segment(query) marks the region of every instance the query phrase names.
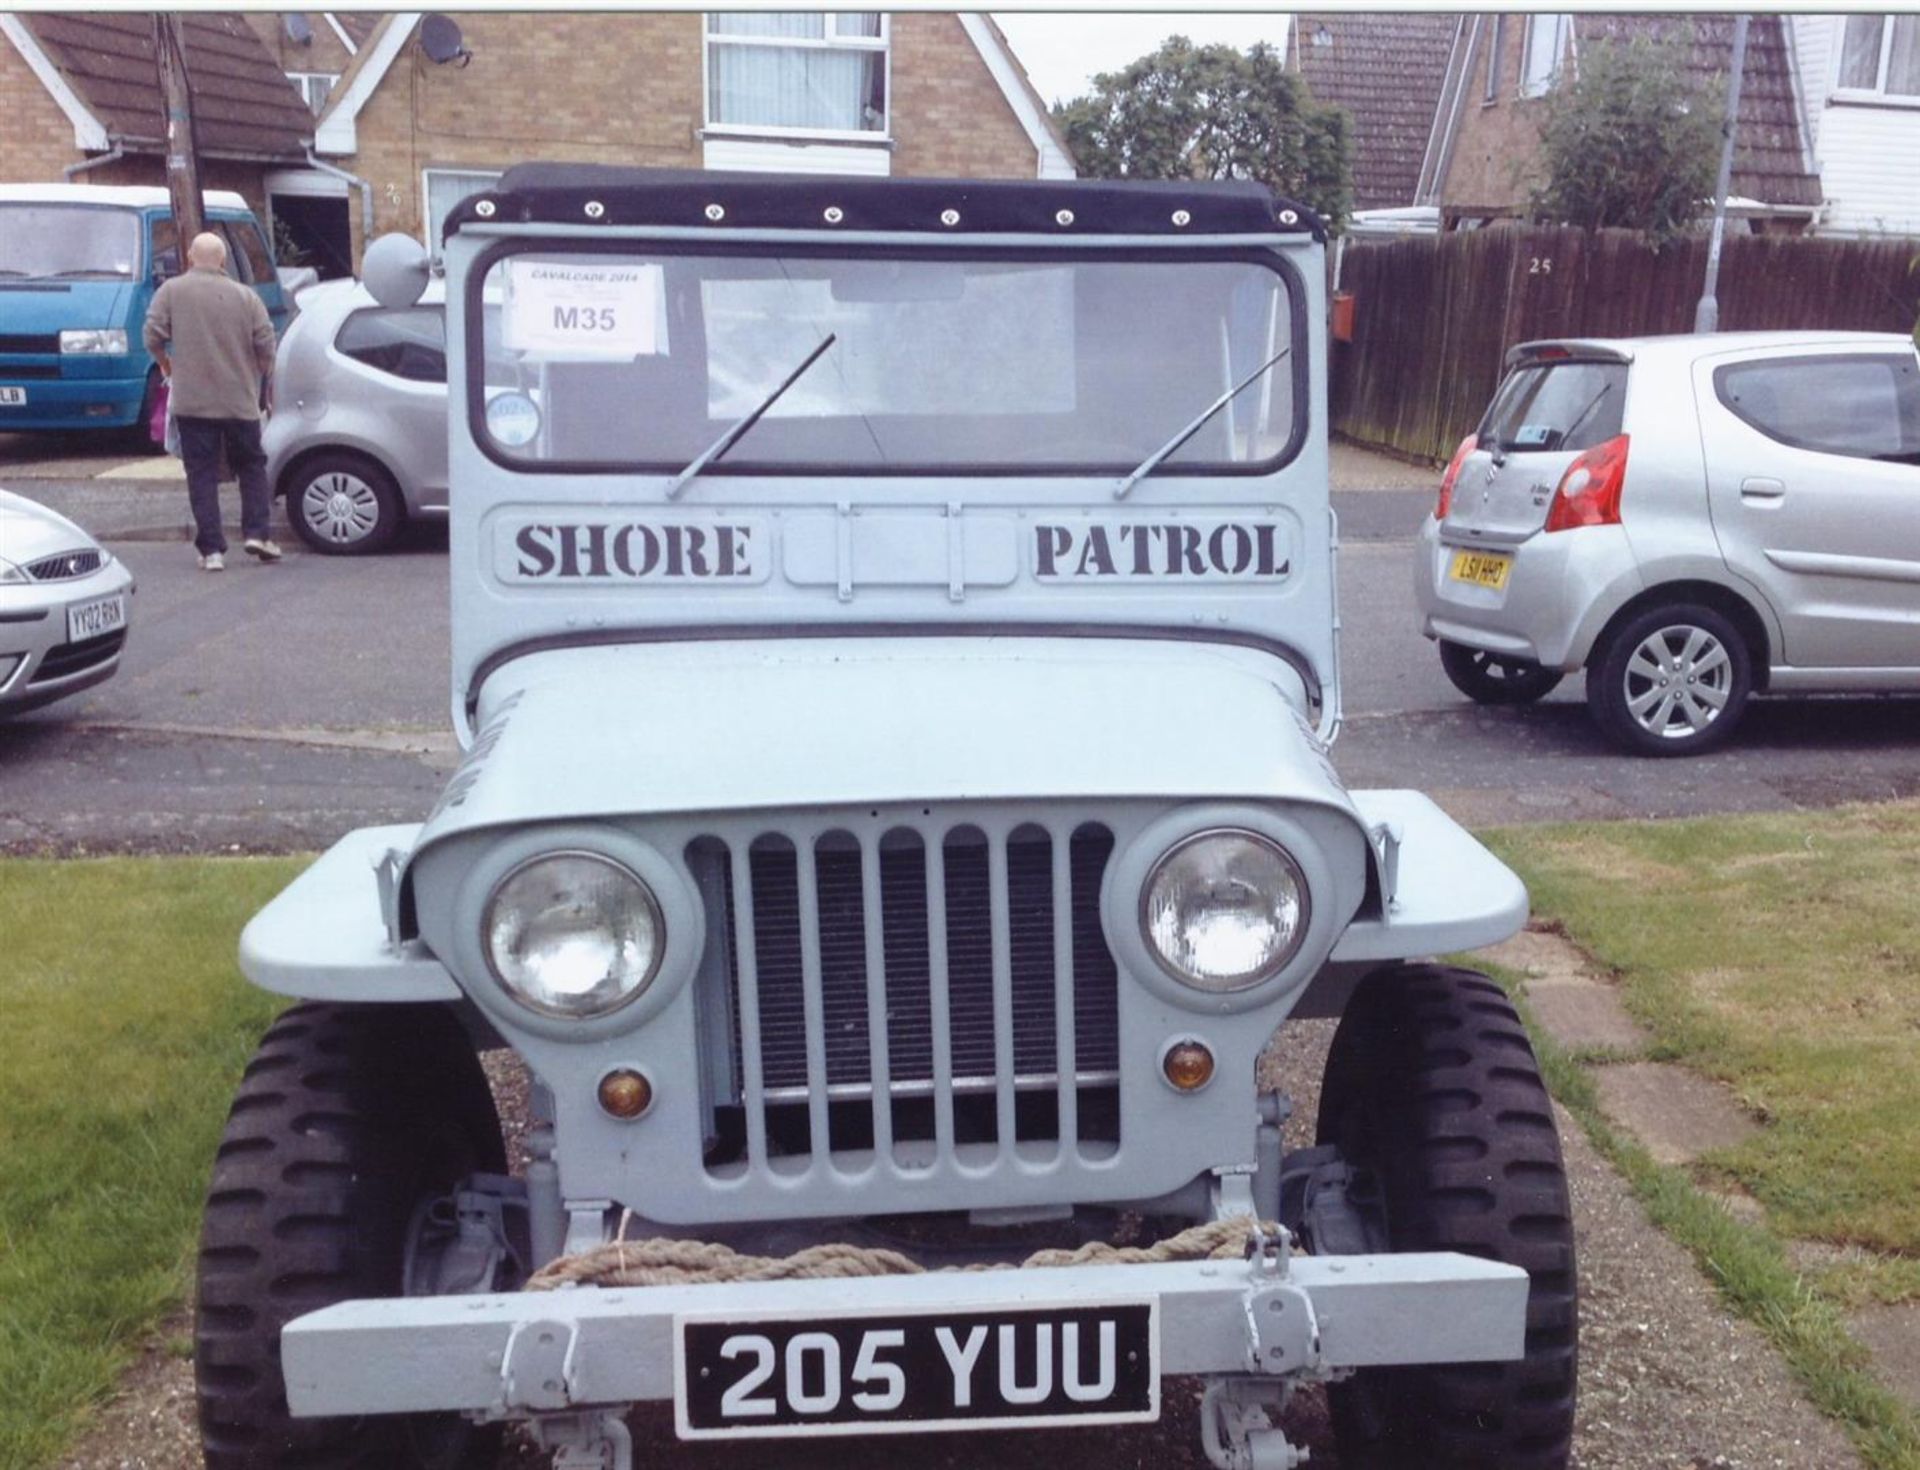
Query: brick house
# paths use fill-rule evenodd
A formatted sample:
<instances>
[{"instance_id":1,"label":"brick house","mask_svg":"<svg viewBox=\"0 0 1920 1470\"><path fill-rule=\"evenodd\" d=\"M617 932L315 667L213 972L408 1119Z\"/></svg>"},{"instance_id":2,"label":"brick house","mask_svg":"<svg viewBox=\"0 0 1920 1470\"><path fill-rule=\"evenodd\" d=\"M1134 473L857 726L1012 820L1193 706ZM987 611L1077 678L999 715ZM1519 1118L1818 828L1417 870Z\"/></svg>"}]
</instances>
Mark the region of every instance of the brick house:
<instances>
[{"instance_id":1,"label":"brick house","mask_svg":"<svg viewBox=\"0 0 1920 1470\"><path fill-rule=\"evenodd\" d=\"M358 43L317 122L315 153L322 166L280 183L331 196L352 231L356 257L366 238L397 229L432 241L457 199L486 187L509 164L539 159L669 167L968 177L1072 177L1072 158L1004 37L986 15L961 13L601 12L463 12L456 21L409 12L383 16Z\"/></svg>"},{"instance_id":2,"label":"brick house","mask_svg":"<svg viewBox=\"0 0 1920 1470\"><path fill-rule=\"evenodd\" d=\"M0 182L51 182L65 178L96 184L164 184L164 113L154 52L151 16L140 12L17 12L0 14ZM241 16L198 11L186 15L184 35L203 188L236 190L264 217L269 172L304 164L317 120L251 26Z\"/></svg>"},{"instance_id":3,"label":"brick house","mask_svg":"<svg viewBox=\"0 0 1920 1470\"><path fill-rule=\"evenodd\" d=\"M1456 17L1442 13L1347 12L1297 14L1289 28L1288 67L1303 77L1316 103L1340 105L1351 117L1353 206L1356 216L1383 210L1404 210L1416 204L1416 192L1445 77Z\"/></svg>"},{"instance_id":4,"label":"brick house","mask_svg":"<svg viewBox=\"0 0 1920 1470\"><path fill-rule=\"evenodd\" d=\"M1445 229L1525 216L1529 192L1541 182L1540 136L1542 99L1578 60L1582 44L1641 36L1687 44L1687 66L1701 82L1723 95L1730 62L1733 16L1724 12L1683 15L1481 13L1455 17L1438 110L1416 189L1416 203L1439 206ZM1750 21L1730 197L1729 218L1744 219L1754 232L1802 233L1820 211L1821 187L1804 128L1789 34L1782 15L1753 14Z\"/></svg>"}]
</instances>

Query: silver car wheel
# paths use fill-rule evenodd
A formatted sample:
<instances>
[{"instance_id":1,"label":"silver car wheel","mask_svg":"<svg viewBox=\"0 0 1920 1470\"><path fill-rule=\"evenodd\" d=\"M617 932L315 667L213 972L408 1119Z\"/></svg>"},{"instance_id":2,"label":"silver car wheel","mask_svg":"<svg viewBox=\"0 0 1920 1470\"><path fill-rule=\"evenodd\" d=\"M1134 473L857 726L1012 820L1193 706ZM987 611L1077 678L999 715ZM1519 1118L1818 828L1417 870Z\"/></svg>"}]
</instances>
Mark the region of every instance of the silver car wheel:
<instances>
[{"instance_id":1,"label":"silver car wheel","mask_svg":"<svg viewBox=\"0 0 1920 1470\"><path fill-rule=\"evenodd\" d=\"M329 471L310 481L303 490L300 501L300 513L306 524L322 539L341 546L351 545L366 539L378 523L381 512L380 499L373 486L357 475L343 471Z\"/></svg>"},{"instance_id":2,"label":"silver car wheel","mask_svg":"<svg viewBox=\"0 0 1920 1470\"><path fill-rule=\"evenodd\" d=\"M1627 659L1623 679L1627 713L1644 729L1662 740L1684 740L1698 736L1717 719L1733 694L1734 666L1726 648L1712 633L1688 623L1660 628L1644 639Z\"/></svg>"}]
</instances>

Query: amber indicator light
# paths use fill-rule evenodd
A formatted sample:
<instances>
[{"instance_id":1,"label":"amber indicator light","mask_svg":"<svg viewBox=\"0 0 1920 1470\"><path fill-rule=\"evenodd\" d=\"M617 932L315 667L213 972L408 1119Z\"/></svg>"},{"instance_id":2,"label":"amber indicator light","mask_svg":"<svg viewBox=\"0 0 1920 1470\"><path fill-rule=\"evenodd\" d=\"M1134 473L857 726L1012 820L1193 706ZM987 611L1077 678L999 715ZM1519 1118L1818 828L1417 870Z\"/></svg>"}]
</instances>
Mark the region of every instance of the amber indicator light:
<instances>
[{"instance_id":1,"label":"amber indicator light","mask_svg":"<svg viewBox=\"0 0 1920 1470\"><path fill-rule=\"evenodd\" d=\"M1165 1077L1174 1088L1183 1092L1193 1092L1206 1085L1213 1075L1215 1064L1213 1055L1206 1046L1196 1041L1181 1041L1169 1048L1165 1054L1162 1064Z\"/></svg>"},{"instance_id":2,"label":"amber indicator light","mask_svg":"<svg viewBox=\"0 0 1920 1470\"><path fill-rule=\"evenodd\" d=\"M653 1089L647 1078L639 1072L629 1069L617 1069L606 1074L598 1085L598 1101L604 1111L615 1118L624 1119L638 1118L648 1110L653 1099Z\"/></svg>"}]
</instances>

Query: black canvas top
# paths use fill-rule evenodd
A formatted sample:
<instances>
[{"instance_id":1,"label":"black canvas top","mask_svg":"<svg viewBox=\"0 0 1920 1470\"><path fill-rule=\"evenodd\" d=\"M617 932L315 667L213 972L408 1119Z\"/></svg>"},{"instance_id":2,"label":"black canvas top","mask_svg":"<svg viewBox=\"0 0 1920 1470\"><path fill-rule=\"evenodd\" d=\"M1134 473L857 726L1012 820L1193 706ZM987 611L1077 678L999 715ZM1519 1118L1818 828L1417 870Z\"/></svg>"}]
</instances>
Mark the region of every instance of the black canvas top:
<instances>
[{"instance_id":1,"label":"black canvas top","mask_svg":"<svg viewBox=\"0 0 1920 1470\"><path fill-rule=\"evenodd\" d=\"M522 164L509 169L494 189L463 200L446 220L449 237L465 223L504 222L711 227L718 234L731 229L826 229L953 234L1147 235L1308 234L1324 242L1324 224L1312 211L1250 181L966 180L742 173L725 171L663 170L572 164Z\"/></svg>"}]
</instances>

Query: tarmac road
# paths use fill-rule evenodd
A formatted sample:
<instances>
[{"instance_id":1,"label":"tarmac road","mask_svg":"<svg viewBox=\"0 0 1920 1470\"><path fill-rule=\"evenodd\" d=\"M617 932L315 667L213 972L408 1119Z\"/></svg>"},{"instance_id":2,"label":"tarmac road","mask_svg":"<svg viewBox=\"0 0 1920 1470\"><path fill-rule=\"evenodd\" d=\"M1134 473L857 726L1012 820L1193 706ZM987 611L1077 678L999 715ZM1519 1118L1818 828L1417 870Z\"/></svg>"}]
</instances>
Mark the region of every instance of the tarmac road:
<instances>
[{"instance_id":1,"label":"tarmac road","mask_svg":"<svg viewBox=\"0 0 1920 1470\"><path fill-rule=\"evenodd\" d=\"M453 759L446 680L449 635L444 537L427 531L395 555L335 560L289 548L284 564L263 568L242 557L221 576L202 575L182 542L112 538L177 533L185 499L177 487L39 480L22 487L106 536L138 577L130 643L120 674L95 690L0 725L0 849L319 847L355 824L416 819L430 806ZM1349 785L1423 788L1468 823L1666 815L1818 805L1920 793L1920 699L1758 702L1730 749L1689 761L1656 761L1619 756L1603 743L1587 719L1577 675L1535 709L1481 710L1453 691L1414 618L1407 540L1430 500L1425 492L1371 491L1337 495L1345 539L1340 565L1346 722L1334 758Z\"/></svg>"}]
</instances>

